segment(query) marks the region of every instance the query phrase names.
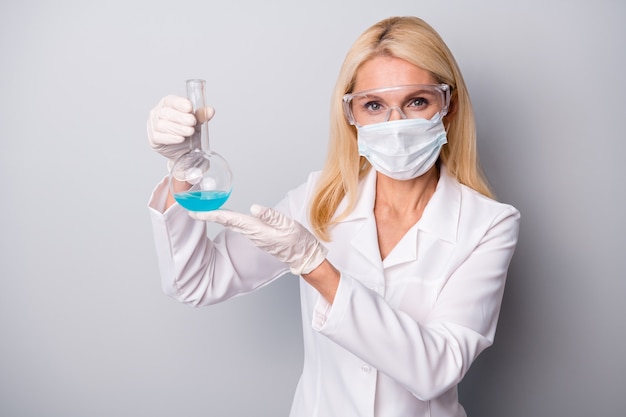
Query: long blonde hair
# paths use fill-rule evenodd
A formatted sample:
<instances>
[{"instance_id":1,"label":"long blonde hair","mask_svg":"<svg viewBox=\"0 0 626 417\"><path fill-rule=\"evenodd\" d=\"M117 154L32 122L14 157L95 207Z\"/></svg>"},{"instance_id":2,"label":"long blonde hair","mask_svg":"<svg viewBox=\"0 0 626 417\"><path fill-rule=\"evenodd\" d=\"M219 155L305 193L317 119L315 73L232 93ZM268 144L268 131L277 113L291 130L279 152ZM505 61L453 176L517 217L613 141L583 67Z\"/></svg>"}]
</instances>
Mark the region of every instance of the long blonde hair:
<instances>
[{"instance_id":1,"label":"long blonde hair","mask_svg":"<svg viewBox=\"0 0 626 417\"><path fill-rule=\"evenodd\" d=\"M369 162L358 154L356 128L348 123L342 107L342 97L347 93L352 92L357 72L363 63L376 56L388 56L403 59L431 73L437 82L448 84L451 88L450 110L444 121L447 128L448 144L442 148L440 159L446 166L448 172L460 182L489 197L494 197L479 167L476 149L476 131L473 111L469 95L459 68L452 54L437 32L430 25L416 17L409 16L387 18L370 27L359 37L348 52L339 73L332 97L330 120L330 137L328 155L318 186L311 202L310 219L313 230L323 240L330 240L329 228L350 213L356 205L359 181L371 168ZM344 211L335 216L335 212L345 196L347 203Z\"/></svg>"}]
</instances>

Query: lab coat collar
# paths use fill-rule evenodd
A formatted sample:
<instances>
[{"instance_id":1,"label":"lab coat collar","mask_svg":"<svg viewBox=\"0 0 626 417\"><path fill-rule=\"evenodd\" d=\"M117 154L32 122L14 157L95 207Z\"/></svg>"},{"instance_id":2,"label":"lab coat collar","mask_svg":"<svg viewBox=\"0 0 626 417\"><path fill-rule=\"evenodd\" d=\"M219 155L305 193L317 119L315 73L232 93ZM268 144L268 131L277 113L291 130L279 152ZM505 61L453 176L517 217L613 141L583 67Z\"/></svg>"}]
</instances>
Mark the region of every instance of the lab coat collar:
<instances>
[{"instance_id":1,"label":"lab coat collar","mask_svg":"<svg viewBox=\"0 0 626 417\"><path fill-rule=\"evenodd\" d=\"M433 235L443 240L453 243L457 242L457 234L460 216L461 204L461 184L453 177L449 174L445 165L441 164L440 171L440 177L435 192L426 206L421 218L417 224L418 229L425 232Z\"/></svg>"},{"instance_id":2,"label":"lab coat collar","mask_svg":"<svg viewBox=\"0 0 626 417\"><path fill-rule=\"evenodd\" d=\"M453 243L457 241L457 232L460 213L461 197L461 186L456 179L449 174L444 164L440 166L440 177L435 192L428 203L421 218L416 225L417 229L443 240ZM376 171L372 168L362 180L356 205L353 211L341 221L342 223L362 219L369 219L373 222L373 210L375 201L376 185ZM338 207L337 213L341 213L345 209L346 203L345 198Z\"/></svg>"},{"instance_id":3,"label":"lab coat collar","mask_svg":"<svg viewBox=\"0 0 626 417\"><path fill-rule=\"evenodd\" d=\"M370 169L368 173L361 179L361 183L358 189L358 195L356 204L352 212L345 217L341 222L348 222L360 219L365 219L373 216L373 212L376 193L376 172L374 169ZM344 198L341 202L336 211L339 214L344 212L347 206L347 198Z\"/></svg>"}]
</instances>

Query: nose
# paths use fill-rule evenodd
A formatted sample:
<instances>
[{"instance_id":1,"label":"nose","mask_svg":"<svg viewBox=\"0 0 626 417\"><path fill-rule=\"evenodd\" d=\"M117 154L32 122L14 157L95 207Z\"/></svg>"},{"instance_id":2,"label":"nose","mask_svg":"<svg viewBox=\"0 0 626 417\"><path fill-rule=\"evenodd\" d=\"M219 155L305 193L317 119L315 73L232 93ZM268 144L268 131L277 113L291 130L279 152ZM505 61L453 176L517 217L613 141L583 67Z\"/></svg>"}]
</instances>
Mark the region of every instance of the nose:
<instances>
[{"instance_id":1,"label":"nose","mask_svg":"<svg viewBox=\"0 0 626 417\"><path fill-rule=\"evenodd\" d=\"M394 106L389 109L386 119L386 121L391 121L403 119L407 119L407 117L398 106Z\"/></svg>"}]
</instances>

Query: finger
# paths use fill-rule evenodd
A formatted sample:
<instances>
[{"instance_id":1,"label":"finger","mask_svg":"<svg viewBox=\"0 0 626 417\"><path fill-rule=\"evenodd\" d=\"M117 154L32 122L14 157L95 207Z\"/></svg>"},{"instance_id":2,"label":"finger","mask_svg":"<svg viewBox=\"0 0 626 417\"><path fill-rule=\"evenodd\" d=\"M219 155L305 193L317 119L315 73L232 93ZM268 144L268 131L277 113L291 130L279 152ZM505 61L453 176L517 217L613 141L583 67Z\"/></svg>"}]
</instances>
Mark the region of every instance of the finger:
<instances>
[{"instance_id":1,"label":"finger","mask_svg":"<svg viewBox=\"0 0 626 417\"><path fill-rule=\"evenodd\" d=\"M189 215L193 218L197 220L207 221L217 223L222 225L242 232L256 230L261 223L259 220L253 217L232 211L223 209L221 210L217 210L202 212L190 212Z\"/></svg>"},{"instance_id":2,"label":"finger","mask_svg":"<svg viewBox=\"0 0 626 417\"><path fill-rule=\"evenodd\" d=\"M169 107L184 113L190 113L193 109L191 101L187 98L179 96L173 95L169 95L165 97L160 101L160 107Z\"/></svg>"},{"instance_id":3,"label":"finger","mask_svg":"<svg viewBox=\"0 0 626 417\"><path fill-rule=\"evenodd\" d=\"M186 126L196 126L196 119L193 113L189 112L181 111L177 109L172 107L165 107L160 107L156 115L158 120L164 120L169 122L178 124Z\"/></svg>"},{"instance_id":4,"label":"finger","mask_svg":"<svg viewBox=\"0 0 626 417\"><path fill-rule=\"evenodd\" d=\"M215 113L215 109L212 107L208 106L201 109L199 109L196 113L196 118L199 123L203 123L211 120L213 117Z\"/></svg>"},{"instance_id":5,"label":"finger","mask_svg":"<svg viewBox=\"0 0 626 417\"><path fill-rule=\"evenodd\" d=\"M194 128L175 124L164 120L160 120L155 117L149 117L147 125L147 130L149 141L153 148L182 143L185 139L185 137L193 134Z\"/></svg>"},{"instance_id":6,"label":"finger","mask_svg":"<svg viewBox=\"0 0 626 417\"><path fill-rule=\"evenodd\" d=\"M227 215L223 215L226 210L214 210L210 211L204 211L200 212L190 211L189 216L197 220L212 222L217 223L224 225L229 224Z\"/></svg>"},{"instance_id":7,"label":"finger","mask_svg":"<svg viewBox=\"0 0 626 417\"><path fill-rule=\"evenodd\" d=\"M235 220L224 214L223 213L224 210L214 210L212 211L197 212L195 211L189 211L188 214L190 217L196 220L215 223L231 229L237 232L240 232L240 229L234 226Z\"/></svg>"},{"instance_id":8,"label":"finger","mask_svg":"<svg viewBox=\"0 0 626 417\"><path fill-rule=\"evenodd\" d=\"M268 208L264 206L257 204L253 204L250 208L250 213L254 216L258 218L259 218L265 213Z\"/></svg>"},{"instance_id":9,"label":"finger","mask_svg":"<svg viewBox=\"0 0 626 417\"><path fill-rule=\"evenodd\" d=\"M155 133L159 132L175 136L186 137L193 135L194 131L194 127L173 122L169 120L160 119L156 121L154 128Z\"/></svg>"},{"instance_id":10,"label":"finger","mask_svg":"<svg viewBox=\"0 0 626 417\"><path fill-rule=\"evenodd\" d=\"M253 204L250 209L251 214L267 225L277 228L282 228L289 227L293 224L293 220L279 212L271 208L265 207L257 204Z\"/></svg>"}]
</instances>

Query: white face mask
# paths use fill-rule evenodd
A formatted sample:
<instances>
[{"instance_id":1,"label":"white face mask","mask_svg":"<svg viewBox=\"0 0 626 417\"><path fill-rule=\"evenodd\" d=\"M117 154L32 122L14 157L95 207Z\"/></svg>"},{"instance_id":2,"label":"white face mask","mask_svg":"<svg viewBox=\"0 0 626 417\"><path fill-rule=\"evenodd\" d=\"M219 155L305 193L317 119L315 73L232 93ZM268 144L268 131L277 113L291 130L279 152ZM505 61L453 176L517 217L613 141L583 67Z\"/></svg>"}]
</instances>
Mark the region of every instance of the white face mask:
<instances>
[{"instance_id":1,"label":"white face mask","mask_svg":"<svg viewBox=\"0 0 626 417\"><path fill-rule=\"evenodd\" d=\"M404 119L379 123L361 127L357 127L357 139L359 155L364 156L378 172L398 180L406 180L415 178L422 175L432 167L438 158L442 146L447 143L447 138L441 115L437 114L431 119Z\"/></svg>"}]
</instances>

